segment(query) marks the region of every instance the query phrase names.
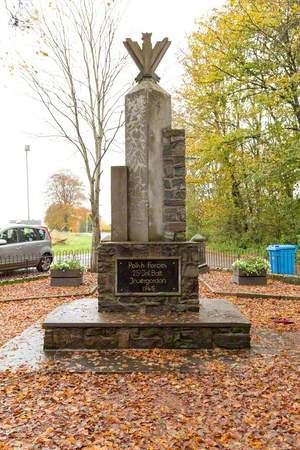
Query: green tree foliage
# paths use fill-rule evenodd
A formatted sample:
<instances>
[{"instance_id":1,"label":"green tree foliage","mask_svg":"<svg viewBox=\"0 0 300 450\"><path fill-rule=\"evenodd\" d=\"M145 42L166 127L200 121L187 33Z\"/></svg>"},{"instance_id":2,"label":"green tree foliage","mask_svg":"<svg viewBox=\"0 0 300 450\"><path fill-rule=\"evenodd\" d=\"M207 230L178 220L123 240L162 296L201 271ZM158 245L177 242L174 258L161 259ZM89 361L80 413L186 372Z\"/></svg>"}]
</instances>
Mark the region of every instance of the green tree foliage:
<instances>
[{"instance_id":1,"label":"green tree foliage","mask_svg":"<svg viewBox=\"0 0 300 450\"><path fill-rule=\"evenodd\" d=\"M300 30L300 0L231 0L209 18L198 23L198 29L189 38L189 53L183 62L185 71L184 83L180 93L180 117L188 131L189 171L188 215L193 233L198 223L198 230L210 238L234 242L241 246L258 245L270 242L294 242L299 228L299 203L296 186L300 179Z\"/></svg>"}]
</instances>

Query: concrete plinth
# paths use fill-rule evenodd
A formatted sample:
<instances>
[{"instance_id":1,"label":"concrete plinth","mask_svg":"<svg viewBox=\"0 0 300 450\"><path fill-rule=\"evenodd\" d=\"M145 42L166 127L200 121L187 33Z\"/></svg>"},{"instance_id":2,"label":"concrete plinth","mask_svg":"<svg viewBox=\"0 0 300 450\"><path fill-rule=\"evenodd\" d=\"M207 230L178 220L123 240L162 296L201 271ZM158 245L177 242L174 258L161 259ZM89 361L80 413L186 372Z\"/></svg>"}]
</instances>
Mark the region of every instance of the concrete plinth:
<instances>
[{"instance_id":1,"label":"concrete plinth","mask_svg":"<svg viewBox=\"0 0 300 450\"><path fill-rule=\"evenodd\" d=\"M201 299L200 304L200 309L198 313L171 313L158 316L150 314L125 313L98 313L97 299L82 299L61 306L48 315L43 325L45 331L44 350L89 350L127 348L163 348L194 349L205 348L209 349L217 347L230 349L249 348L250 344L250 323L233 305L225 300Z\"/></svg>"}]
</instances>

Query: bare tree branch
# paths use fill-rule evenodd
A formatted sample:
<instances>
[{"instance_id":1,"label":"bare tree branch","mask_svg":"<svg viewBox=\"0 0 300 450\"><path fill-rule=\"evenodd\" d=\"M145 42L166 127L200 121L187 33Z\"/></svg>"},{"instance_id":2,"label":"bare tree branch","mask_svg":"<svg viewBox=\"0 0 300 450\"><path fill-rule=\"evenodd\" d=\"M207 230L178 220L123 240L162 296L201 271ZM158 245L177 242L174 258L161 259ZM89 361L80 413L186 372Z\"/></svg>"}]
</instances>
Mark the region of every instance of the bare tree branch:
<instances>
[{"instance_id":1,"label":"bare tree branch","mask_svg":"<svg viewBox=\"0 0 300 450\"><path fill-rule=\"evenodd\" d=\"M118 86L118 81L127 59L116 54L116 35L118 23L117 10L114 2L108 7L104 0L79 0L72 2L65 0L55 0L51 10L41 11L39 21L35 22L33 30L37 35L43 47L44 67L36 67L24 65L24 77L46 110L59 136L71 143L82 158L89 183L89 195L93 228L92 267L96 270L96 248L100 240L100 183L104 158L116 140L120 129L124 124L123 113L120 109L120 100L127 88ZM30 7L27 12L30 18Z\"/></svg>"}]
</instances>

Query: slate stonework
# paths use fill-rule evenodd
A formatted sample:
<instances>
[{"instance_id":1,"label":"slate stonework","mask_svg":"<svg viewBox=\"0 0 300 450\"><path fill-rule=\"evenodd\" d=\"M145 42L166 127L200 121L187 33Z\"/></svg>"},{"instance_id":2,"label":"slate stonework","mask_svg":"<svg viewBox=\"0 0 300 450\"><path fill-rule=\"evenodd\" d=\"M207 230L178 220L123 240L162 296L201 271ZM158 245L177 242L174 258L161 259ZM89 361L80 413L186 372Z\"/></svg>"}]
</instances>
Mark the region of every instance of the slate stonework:
<instances>
[{"instance_id":1,"label":"slate stonework","mask_svg":"<svg viewBox=\"0 0 300 450\"><path fill-rule=\"evenodd\" d=\"M209 327L203 328L181 324L177 327L156 326L154 325L148 327L138 326L130 327L125 324L122 327L118 326L112 326L100 328L50 328L45 330L44 348L48 350L71 349L101 349L132 348L138 349L149 348L154 348L199 349L203 348L210 349L218 347L231 349L246 348L250 348L250 342L249 327L245 327L241 333L234 333L233 327L229 327L222 331L217 327Z\"/></svg>"},{"instance_id":2,"label":"slate stonework","mask_svg":"<svg viewBox=\"0 0 300 450\"><path fill-rule=\"evenodd\" d=\"M163 151L163 160L164 176L163 181L164 193L163 197L164 207L163 213L164 239L172 241L184 241L186 238L186 214L185 210L186 196L186 186L185 177L186 173L185 166L185 131L174 129L162 129Z\"/></svg>"},{"instance_id":3,"label":"slate stonework","mask_svg":"<svg viewBox=\"0 0 300 450\"><path fill-rule=\"evenodd\" d=\"M102 242L98 248L98 275L99 297L99 311L119 312L124 310L131 311L151 312L168 311L199 311L198 276L199 272L198 265L205 263L205 251L204 242L148 242L144 243L124 242L120 243L110 242ZM116 282L115 263L117 257L151 258L162 257L179 257L181 261L181 295L157 295L153 296L115 295L115 286Z\"/></svg>"}]
</instances>

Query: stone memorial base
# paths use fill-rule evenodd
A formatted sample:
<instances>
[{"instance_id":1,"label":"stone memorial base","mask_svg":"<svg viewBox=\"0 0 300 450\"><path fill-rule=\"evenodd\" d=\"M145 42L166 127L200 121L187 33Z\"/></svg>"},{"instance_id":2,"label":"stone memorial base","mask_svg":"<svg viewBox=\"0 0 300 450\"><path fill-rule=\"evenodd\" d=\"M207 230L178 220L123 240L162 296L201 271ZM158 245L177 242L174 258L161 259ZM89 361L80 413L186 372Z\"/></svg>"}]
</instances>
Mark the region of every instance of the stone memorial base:
<instances>
[{"instance_id":1,"label":"stone memorial base","mask_svg":"<svg viewBox=\"0 0 300 450\"><path fill-rule=\"evenodd\" d=\"M179 312L188 311L197 312L199 308L198 265L205 263L205 242L165 241L167 242L102 242L98 248L99 261L98 266L99 312L137 312L144 313Z\"/></svg>"},{"instance_id":2,"label":"stone memorial base","mask_svg":"<svg viewBox=\"0 0 300 450\"><path fill-rule=\"evenodd\" d=\"M61 306L48 315L43 325L45 330L44 349L48 351L63 350L88 350L111 349L146 349L155 348L178 349L212 349L216 347L231 349L250 348L250 322L242 316L238 309L225 300L201 299L199 313L171 313L158 316L151 314L129 313L99 313L96 299L80 299Z\"/></svg>"}]
</instances>

